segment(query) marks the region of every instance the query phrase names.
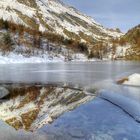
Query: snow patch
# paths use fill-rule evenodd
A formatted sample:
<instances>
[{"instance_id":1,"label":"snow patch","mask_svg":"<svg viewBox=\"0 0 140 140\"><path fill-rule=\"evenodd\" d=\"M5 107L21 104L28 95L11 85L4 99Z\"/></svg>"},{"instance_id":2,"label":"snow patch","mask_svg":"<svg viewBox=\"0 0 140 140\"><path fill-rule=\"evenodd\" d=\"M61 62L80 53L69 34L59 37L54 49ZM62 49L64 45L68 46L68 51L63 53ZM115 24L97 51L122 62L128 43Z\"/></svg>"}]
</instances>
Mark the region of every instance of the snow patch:
<instances>
[{"instance_id":1,"label":"snow patch","mask_svg":"<svg viewBox=\"0 0 140 140\"><path fill-rule=\"evenodd\" d=\"M21 54L17 54L16 52L10 52L10 53L6 55L2 55L0 52L0 64L6 64L21 63L54 63L59 62L74 61L82 61L80 62L89 61L97 61L97 60L93 58L94 59L88 59L86 55L79 53L71 54L70 56L71 60L67 60L67 56L66 56L62 54L57 54L56 56L56 53L51 53L50 55L47 51L42 54L41 53L37 55L34 55L27 57Z\"/></svg>"},{"instance_id":2,"label":"snow patch","mask_svg":"<svg viewBox=\"0 0 140 140\"><path fill-rule=\"evenodd\" d=\"M140 86L140 74L134 73L136 74L133 74L128 77L128 81L126 81L122 84L126 85L139 86Z\"/></svg>"},{"instance_id":3,"label":"snow patch","mask_svg":"<svg viewBox=\"0 0 140 140\"><path fill-rule=\"evenodd\" d=\"M1 54L0 57L0 64L4 64L19 63L42 63L57 62L63 62L64 60L64 58L62 57L52 57L54 58L48 57L50 56L46 54L46 56L44 53L44 56L34 56L26 57L20 54L16 54L11 52L10 54L2 56Z\"/></svg>"}]
</instances>

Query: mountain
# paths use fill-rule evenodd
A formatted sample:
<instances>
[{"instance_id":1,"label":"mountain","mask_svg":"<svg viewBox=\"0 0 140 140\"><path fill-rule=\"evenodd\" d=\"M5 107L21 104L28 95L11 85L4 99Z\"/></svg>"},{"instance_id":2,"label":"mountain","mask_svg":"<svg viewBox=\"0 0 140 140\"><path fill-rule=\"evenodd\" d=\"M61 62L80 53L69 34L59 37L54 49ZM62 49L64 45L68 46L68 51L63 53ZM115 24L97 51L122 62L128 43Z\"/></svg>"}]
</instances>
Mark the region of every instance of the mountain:
<instances>
[{"instance_id":1,"label":"mountain","mask_svg":"<svg viewBox=\"0 0 140 140\"><path fill-rule=\"evenodd\" d=\"M105 28L90 17L80 13L78 10L65 4L59 0L1 0L0 3L0 18L4 19L5 20L11 21L18 24L22 24L28 27L42 31L49 31L51 32L60 34L67 38L70 38L86 42L94 43L95 41L102 40L107 40L113 37L114 38L119 37L123 34L115 30L110 30Z\"/></svg>"},{"instance_id":2,"label":"mountain","mask_svg":"<svg viewBox=\"0 0 140 140\"><path fill-rule=\"evenodd\" d=\"M140 25L137 26L129 30L122 38L123 42L124 42L130 45L131 47L130 46L126 53L126 55L127 59L131 59L140 60Z\"/></svg>"},{"instance_id":3,"label":"mountain","mask_svg":"<svg viewBox=\"0 0 140 140\"><path fill-rule=\"evenodd\" d=\"M140 42L140 25L137 26L129 30L123 37L126 41L127 41L134 44L139 44Z\"/></svg>"}]
</instances>

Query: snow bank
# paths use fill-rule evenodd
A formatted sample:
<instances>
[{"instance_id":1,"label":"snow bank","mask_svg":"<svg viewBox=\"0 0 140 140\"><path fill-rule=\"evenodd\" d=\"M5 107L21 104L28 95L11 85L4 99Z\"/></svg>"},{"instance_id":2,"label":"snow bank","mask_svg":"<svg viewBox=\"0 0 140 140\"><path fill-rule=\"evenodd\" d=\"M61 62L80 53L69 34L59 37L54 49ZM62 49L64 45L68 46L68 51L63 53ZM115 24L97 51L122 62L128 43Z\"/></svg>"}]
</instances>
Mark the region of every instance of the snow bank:
<instances>
[{"instance_id":1,"label":"snow bank","mask_svg":"<svg viewBox=\"0 0 140 140\"><path fill-rule=\"evenodd\" d=\"M26 57L20 54L16 54L11 52L9 55L4 55L6 56L0 55L0 64L4 64L19 63L40 63L55 62L60 62L64 61L64 58L62 57L53 57L53 60L51 57L50 59L48 55L40 56L42 55L38 56L34 56Z\"/></svg>"},{"instance_id":2,"label":"snow bank","mask_svg":"<svg viewBox=\"0 0 140 140\"><path fill-rule=\"evenodd\" d=\"M77 54L73 54L72 57L72 61L77 61L78 63L78 61L82 62L89 61L101 61L98 59L94 58L88 59L87 56L81 53L75 53Z\"/></svg>"},{"instance_id":3,"label":"snow bank","mask_svg":"<svg viewBox=\"0 0 140 140\"><path fill-rule=\"evenodd\" d=\"M137 101L121 94L119 93L112 92L104 90L100 92L100 98L102 98L109 101L110 102L118 106L123 110L133 117L136 121L140 122L140 102Z\"/></svg>"},{"instance_id":4,"label":"snow bank","mask_svg":"<svg viewBox=\"0 0 140 140\"><path fill-rule=\"evenodd\" d=\"M128 77L128 81L126 81L122 84L127 85L140 86L140 74L134 73L136 74L133 74Z\"/></svg>"},{"instance_id":5,"label":"snow bank","mask_svg":"<svg viewBox=\"0 0 140 140\"><path fill-rule=\"evenodd\" d=\"M16 54L18 53L11 52L7 55L2 55L0 51L0 64L5 64L20 63L44 63L63 62L68 61L64 58L66 57L61 54L57 55L53 53L52 55L51 53L51 55L46 52L43 54L35 55L27 57L21 54ZM79 53L75 54L72 54L71 58L73 59L70 61L82 61L80 62L89 61L98 61L95 59L88 59L84 54Z\"/></svg>"}]
</instances>

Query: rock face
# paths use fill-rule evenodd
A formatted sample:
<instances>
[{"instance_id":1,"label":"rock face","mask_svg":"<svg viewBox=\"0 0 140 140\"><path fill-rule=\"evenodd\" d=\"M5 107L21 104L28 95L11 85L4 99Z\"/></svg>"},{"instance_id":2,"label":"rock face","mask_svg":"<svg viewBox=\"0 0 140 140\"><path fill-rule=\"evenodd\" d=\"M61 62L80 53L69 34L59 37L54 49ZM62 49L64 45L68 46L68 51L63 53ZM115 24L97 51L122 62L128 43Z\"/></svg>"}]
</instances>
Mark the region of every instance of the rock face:
<instances>
[{"instance_id":1,"label":"rock face","mask_svg":"<svg viewBox=\"0 0 140 140\"><path fill-rule=\"evenodd\" d=\"M79 11L72 7L68 6L60 1L58 0L1 0L0 3L0 18L17 23L18 24L22 24L26 26L30 27L34 29L38 29L41 31L48 31L60 34L68 38L73 38L79 40L87 41L94 40L94 41L99 40L105 40L114 37L118 37L123 34L114 30L110 30L105 28L101 25L96 22L90 17L80 13Z\"/></svg>"},{"instance_id":2,"label":"rock face","mask_svg":"<svg viewBox=\"0 0 140 140\"><path fill-rule=\"evenodd\" d=\"M19 129L23 129L27 130L34 131L39 128L46 124L51 123L57 118L65 112L75 109L78 106L94 98L94 96L88 95L86 95L84 91L71 89L67 88L64 88L49 86L45 87L20 87L10 88L9 91L10 95L0 104L0 110L1 114L0 115L0 119L6 122L13 127L18 130Z\"/></svg>"}]
</instances>

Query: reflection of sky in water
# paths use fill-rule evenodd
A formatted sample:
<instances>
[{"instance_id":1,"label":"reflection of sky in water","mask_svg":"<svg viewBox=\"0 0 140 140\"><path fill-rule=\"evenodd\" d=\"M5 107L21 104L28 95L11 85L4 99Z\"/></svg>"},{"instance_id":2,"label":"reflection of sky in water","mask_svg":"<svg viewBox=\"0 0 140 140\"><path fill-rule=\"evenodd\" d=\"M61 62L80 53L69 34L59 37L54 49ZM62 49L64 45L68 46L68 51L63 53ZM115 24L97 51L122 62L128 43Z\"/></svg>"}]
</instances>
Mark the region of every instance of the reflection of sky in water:
<instances>
[{"instance_id":1,"label":"reflection of sky in water","mask_svg":"<svg viewBox=\"0 0 140 140\"><path fill-rule=\"evenodd\" d=\"M128 139L139 140L140 133L140 123L139 123L132 117L130 115L130 113L134 113L134 114L131 114L135 116L135 112L136 111L140 111L138 106L136 106L135 101L139 101L140 103L140 87L124 86L115 84L112 80L107 80L105 81L99 82L87 88L87 91L91 91L96 88L100 90L104 89L108 91L108 93L113 94L117 97L116 94L119 94L121 98L114 98L118 100L119 101L111 102L100 97L100 96L90 102L85 104L70 112L68 112L63 115L59 118L51 125L45 126L40 129L39 132L42 132L52 134L52 137L49 138L49 140L53 140L55 136L56 140L68 139L66 140L76 140L76 138L82 140L96 140L94 139L101 140L117 140ZM127 113L125 109L125 112L123 106L128 107L127 111L131 111ZM122 106L117 105L116 103L121 103ZM135 102L131 102L132 99ZM140 112L136 112L137 115ZM127 98L123 98L126 96ZM127 101L131 101L129 102L125 102Z\"/></svg>"}]
</instances>

